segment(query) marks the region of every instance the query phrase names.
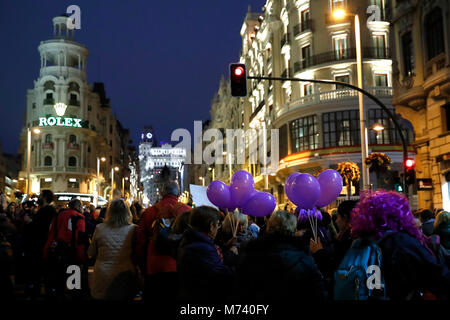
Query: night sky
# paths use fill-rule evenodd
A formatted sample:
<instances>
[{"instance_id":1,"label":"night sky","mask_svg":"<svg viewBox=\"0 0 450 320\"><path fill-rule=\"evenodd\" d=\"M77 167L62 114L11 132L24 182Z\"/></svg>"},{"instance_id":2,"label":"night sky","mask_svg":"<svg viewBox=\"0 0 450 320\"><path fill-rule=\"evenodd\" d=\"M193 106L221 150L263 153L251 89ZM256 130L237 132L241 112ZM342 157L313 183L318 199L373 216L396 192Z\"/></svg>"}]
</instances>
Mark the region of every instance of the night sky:
<instances>
[{"instance_id":1,"label":"night sky","mask_svg":"<svg viewBox=\"0 0 450 320\"><path fill-rule=\"evenodd\" d=\"M39 77L40 57L37 49L39 42L53 38L52 18L65 12L69 5L76 4L81 8L81 30L76 31L75 40L87 46L90 53L87 62L87 83L104 82L107 95L110 99L113 111L124 126L130 130L133 143L137 145L141 129L146 125L153 125L157 140L169 140L171 132L177 128L185 128L193 132L193 120L208 120L211 99L218 88L221 75L228 76L228 64L238 61L241 47L240 30L249 5L253 11L261 12L266 0L132 0L128 1L110 0L67 1L63 0L0 0L0 62L1 66L0 85L0 110L1 114L0 137L4 153L17 153L19 146L19 134L22 127L26 103L26 91L34 87L33 81Z\"/></svg>"}]
</instances>

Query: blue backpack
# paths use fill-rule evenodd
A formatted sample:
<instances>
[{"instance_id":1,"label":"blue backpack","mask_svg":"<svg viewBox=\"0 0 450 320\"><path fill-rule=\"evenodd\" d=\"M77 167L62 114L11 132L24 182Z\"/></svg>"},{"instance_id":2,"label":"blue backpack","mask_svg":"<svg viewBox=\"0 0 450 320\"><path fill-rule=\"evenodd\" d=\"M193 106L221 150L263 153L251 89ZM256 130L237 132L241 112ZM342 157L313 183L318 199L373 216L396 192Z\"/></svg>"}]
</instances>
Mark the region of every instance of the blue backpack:
<instances>
[{"instance_id":1,"label":"blue backpack","mask_svg":"<svg viewBox=\"0 0 450 320\"><path fill-rule=\"evenodd\" d=\"M382 259L381 250L376 243L365 240L358 239L353 242L351 247L347 252L335 273L334 278L334 300L355 300L382 299L386 298L384 278L381 271L382 263Z\"/></svg>"}]
</instances>

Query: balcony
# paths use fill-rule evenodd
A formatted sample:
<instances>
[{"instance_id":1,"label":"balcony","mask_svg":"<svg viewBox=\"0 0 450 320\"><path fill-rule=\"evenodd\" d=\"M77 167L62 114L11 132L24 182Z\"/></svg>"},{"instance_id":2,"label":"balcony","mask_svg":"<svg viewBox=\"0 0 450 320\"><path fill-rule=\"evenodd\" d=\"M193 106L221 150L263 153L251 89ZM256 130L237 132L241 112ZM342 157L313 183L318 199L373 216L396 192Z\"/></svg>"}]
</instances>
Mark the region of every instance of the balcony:
<instances>
[{"instance_id":1,"label":"balcony","mask_svg":"<svg viewBox=\"0 0 450 320\"><path fill-rule=\"evenodd\" d=\"M49 150L53 150L54 148L54 143L52 142L48 142L50 143L43 143L42 145L42 149Z\"/></svg>"},{"instance_id":2,"label":"balcony","mask_svg":"<svg viewBox=\"0 0 450 320\"><path fill-rule=\"evenodd\" d=\"M44 98L43 105L53 105L55 104L55 100L52 98L46 98L45 100Z\"/></svg>"},{"instance_id":3,"label":"balcony","mask_svg":"<svg viewBox=\"0 0 450 320\"><path fill-rule=\"evenodd\" d=\"M295 37L296 37L306 31L313 31L312 23L313 25L313 23L311 19L307 20L306 20L294 26L293 31Z\"/></svg>"},{"instance_id":4,"label":"balcony","mask_svg":"<svg viewBox=\"0 0 450 320\"><path fill-rule=\"evenodd\" d=\"M69 105L72 106L80 106L80 101L76 100L69 100Z\"/></svg>"},{"instance_id":5,"label":"balcony","mask_svg":"<svg viewBox=\"0 0 450 320\"><path fill-rule=\"evenodd\" d=\"M437 72L445 67L446 60L446 56L445 53L441 53L427 62L425 65L425 78L427 78L432 75L432 74Z\"/></svg>"},{"instance_id":6,"label":"balcony","mask_svg":"<svg viewBox=\"0 0 450 320\"><path fill-rule=\"evenodd\" d=\"M326 52L308 57L299 62L294 63L294 72L297 73L301 71L312 67L318 65L329 63L338 63L342 61L349 60L356 60L356 48L348 48L338 51L332 51ZM391 59L391 53L389 48L377 47L362 47L362 53L363 59Z\"/></svg>"},{"instance_id":7,"label":"balcony","mask_svg":"<svg viewBox=\"0 0 450 320\"><path fill-rule=\"evenodd\" d=\"M309 105L318 105L330 102L349 99L356 99L358 96L358 91L348 88L336 90L326 91L320 91L310 95L303 96L296 100L291 105L281 107L276 114L275 117L277 119L287 113ZM378 98L386 98L391 99L393 95L393 87L370 87L364 89Z\"/></svg>"},{"instance_id":8,"label":"balcony","mask_svg":"<svg viewBox=\"0 0 450 320\"><path fill-rule=\"evenodd\" d=\"M34 167L31 172L56 172L54 173L61 172L66 172L84 174L96 175L96 170L91 168L70 167L63 167L47 166L44 166L40 167Z\"/></svg>"},{"instance_id":9,"label":"balcony","mask_svg":"<svg viewBox=\"0 0 450 320\"><path fill-rule=\"evenodd\" d=\"M79 150L80 147L79 144L75 143L68 143L67 147L69 151L70 150Z\"/></svg>"}]
</instances>

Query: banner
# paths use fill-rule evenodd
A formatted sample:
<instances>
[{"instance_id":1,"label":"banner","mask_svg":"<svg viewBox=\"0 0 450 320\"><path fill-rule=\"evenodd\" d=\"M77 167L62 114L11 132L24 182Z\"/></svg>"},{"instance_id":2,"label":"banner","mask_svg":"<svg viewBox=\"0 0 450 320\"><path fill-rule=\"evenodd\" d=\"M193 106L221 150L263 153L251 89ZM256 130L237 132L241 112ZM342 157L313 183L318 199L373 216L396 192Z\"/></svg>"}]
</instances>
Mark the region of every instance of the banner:
<instances>
[{"instance_id":1,"label":"banner","mask_svg":"<svg viewBox=\"0 0 450 320\"><path fill-rule=\"evenodd\" d=\"M206 192L207 188L206 186L202 186L190 184L190 192L192 196L192 200L194 204L196 207L201 206L210 206L215 208L218 209L217 207L210 202L207 196Z\"/></svg>"}]
</instances>

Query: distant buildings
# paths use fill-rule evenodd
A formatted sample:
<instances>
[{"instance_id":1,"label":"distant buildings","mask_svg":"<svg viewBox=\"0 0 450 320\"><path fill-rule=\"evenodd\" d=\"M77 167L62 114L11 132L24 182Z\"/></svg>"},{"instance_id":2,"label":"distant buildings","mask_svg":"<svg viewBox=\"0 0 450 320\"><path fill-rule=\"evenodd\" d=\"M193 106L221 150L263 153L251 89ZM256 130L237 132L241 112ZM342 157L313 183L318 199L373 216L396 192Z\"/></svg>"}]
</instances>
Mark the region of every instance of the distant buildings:
<instances>
[{"instance_id":1,"label":"distant buildings","mask_svg":"<svg viewBox=\"0 0 450 320\"><path fill-rule=\"evenodd\" d=\"M130 157L130 133L120 123L113 113L103 83L88 84L86 76L86 63L89 52L86 47L74 40L74 30L68 30L66 24L67 16L58 16L53 19L53 39L41 42L38 48L40 55L40 72L33 89L28 90L25 121L21 136L22 170L19 177L27 179L27 130L40 129L40 134L31 133L30 191L36 193L43 189L50 189L56 192L68 192L93 194L97 192L97 166L100 162L99 188L98 193L104 197L108 196L113 188L123 189L126 194L130 183L125 179L130 177L129 161ZM114 181L111 181L112 175L111 169L115 167L120 168L114 175ZM104 157L104 161L99 161Z\"/></svg>"},{"instance_id":2,"label":"distant buildings","mask_svg":"<svg viewBox=\"0 0 450 320\"><path fill-rule=\"evenodd\" d=\"M19 185L18 175L20 170L20 156L9 154L3 154L0 146L0 191L4 193L7 197L8 201L16 201L16 192L20 192Z\"/></svg>"},{"instance_id":3,"label":"distant buildings","mask_svg":"<svg viewBox=\"0 0 450 320\"><path fill-rule=\"evenodd\" d=\"M142 199L144 206L153 205L162 198L162 190L164 182L171 180L177 181L180 187L181 193L187 187L185 181L187 181L187 168L185 164L186 154L186 150L182 148L173 148L170 144L165 143L159 146L154 135L153 127L147 125L141 135L141 140L139 146L140 179L144 189Z\"/></svg>"}]
</instances>

